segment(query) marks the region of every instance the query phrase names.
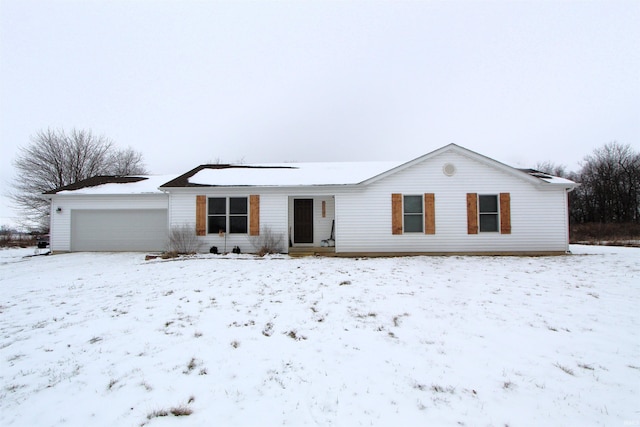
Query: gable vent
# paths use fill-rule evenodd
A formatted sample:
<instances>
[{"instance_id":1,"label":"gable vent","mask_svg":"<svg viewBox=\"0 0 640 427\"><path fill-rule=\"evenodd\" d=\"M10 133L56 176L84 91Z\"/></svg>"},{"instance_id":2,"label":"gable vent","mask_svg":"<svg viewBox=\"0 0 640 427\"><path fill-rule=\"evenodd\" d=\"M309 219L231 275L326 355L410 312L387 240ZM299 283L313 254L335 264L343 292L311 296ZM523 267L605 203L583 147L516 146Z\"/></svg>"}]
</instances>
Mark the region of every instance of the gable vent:
<instances>
[{"instance_id":1,"label":"gable vent","mask_svg":"<svg viewBox=\"0 0 640 427\"><path fill-rule=\"evenodd\" d=\"M443 167L443 173L447 176L452 176L454 175L456 171L456 168L453 164L449 163L445 163Z\"/></svg>"}]
</instances>

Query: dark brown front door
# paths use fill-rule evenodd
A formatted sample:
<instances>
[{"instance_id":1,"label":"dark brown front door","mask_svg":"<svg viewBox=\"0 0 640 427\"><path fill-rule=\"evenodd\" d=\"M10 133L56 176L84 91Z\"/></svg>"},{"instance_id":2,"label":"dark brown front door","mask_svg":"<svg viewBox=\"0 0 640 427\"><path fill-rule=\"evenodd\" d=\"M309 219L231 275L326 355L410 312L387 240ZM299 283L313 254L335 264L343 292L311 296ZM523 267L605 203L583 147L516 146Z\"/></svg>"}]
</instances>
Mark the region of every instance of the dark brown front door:
<instances>
[{"instance_id":1,"label":"dark brown front door","mask_svg":"<svg viewBox=\"0 0 640 427\"><path fill-rule=\"evenodd\" d=\"M294 199L294 243L313 243L313 199Z\"/></svg>"}]
</instances>

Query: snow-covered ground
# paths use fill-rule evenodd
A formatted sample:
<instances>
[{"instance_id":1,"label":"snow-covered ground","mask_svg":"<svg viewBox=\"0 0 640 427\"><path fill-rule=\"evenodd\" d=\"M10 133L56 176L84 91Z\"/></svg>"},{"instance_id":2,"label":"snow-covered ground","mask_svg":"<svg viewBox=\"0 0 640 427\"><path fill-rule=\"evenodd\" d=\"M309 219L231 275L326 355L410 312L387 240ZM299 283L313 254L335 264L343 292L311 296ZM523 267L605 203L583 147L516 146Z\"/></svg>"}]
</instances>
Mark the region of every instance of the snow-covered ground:
<instances>
[{"instance_id":1,"label":"snow-covered ground","mask_svg":"<svg viewBox=\"0 0 640 427\"><path fill-rule=\"evenodd\" d=\"M22 258L34 249L0 251L0 426L185 426L366 425L411 426L415 425L530 426L640 425L640 248L572 246L572 257L433 257L355 259L230 256L203 256L190 259L145 261L143 255L128 253L82 253Z\"/></svg>"}]
</instances>

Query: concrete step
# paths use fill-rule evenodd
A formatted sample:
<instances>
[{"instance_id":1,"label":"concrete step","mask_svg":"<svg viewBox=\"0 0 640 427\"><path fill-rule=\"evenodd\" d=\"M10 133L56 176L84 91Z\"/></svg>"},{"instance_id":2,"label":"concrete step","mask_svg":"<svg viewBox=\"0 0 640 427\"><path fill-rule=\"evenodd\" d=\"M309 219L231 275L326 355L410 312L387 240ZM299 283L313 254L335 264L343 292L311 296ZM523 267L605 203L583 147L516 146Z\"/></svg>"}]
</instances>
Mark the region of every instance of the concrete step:
<instances>
[{"instance_id":1,"label":"concrete step","mask_svg":"<svg viewBox=\"0 0 640 427\"><path fill-rule=\"evenodd\" d=\"M319 256L335 256L335 247L290 247L289 250L289 255L292 257Z\"/></svg>"}]
</instances>

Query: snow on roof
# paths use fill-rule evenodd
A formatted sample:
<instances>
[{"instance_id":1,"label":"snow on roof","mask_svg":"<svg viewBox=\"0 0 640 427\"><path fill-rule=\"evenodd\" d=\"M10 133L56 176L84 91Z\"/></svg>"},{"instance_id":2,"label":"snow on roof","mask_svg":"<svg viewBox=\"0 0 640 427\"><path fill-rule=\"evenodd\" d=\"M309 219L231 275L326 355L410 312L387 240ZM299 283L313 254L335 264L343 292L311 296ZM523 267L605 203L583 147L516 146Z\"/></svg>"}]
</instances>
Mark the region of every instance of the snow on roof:
<instances>
[{"instance_id":1,"label":"snow on roof","mask_svg":"<svg viewBox=\"0 0 640 427\"><path fill-rule=\"evenodd\" d=\"M187 179L190 184L218 186L292 186L315 185L340 185L357 184L405 163L401 162L379 161L381 162L337 162L261 164L241 165L237 167L219 168L206 168L197 172Z\"/></svg>"},{"instance_id":2,"label":"snow on roof","mask_svg":"<svg viewBox=\"0 0 640 427\"><path fill-rule=\"evenodd\" d=\"M571 180L564 178L552 175L545 172L542 172L535 169L517 169L544 182L551 184L557 185L574 187L578 185L577 183Z\"/></svg>"},{"instance_id":3,"label":"snow on roof","mask_svg":"<svg viewBox=\"0 0 640 427\"><path fill-rule=\"evenodd\" d=\"M161 194L163 189L186 187L215 186L278 186L287 187L333 185L354 185L385 177L389 173L403 169L439 153L445 149L462 150L488 162L511 171L517 175L525 173L530 181L536 181L544 186L573 188L579 184L567 179L554 176L532 169L516 169L457 146L451 145L408 162L392 161L360 162L320 162L298 163L268 163L245 165L201 165L181 175L154 175L119 177L115 176L98 176L51 191L46 194L86 194L90 195L107 194Z\"/></svg>"},{"instance_id":4,"label":"snow on roof","mask_svg":"<svg viewBox=\"0 0 640 427\"><path fill-rule=\"evenodd\" d=\"M80 188L72 190L65 190L59 191L55 194L61 195L78 194L107 195L114 194L158 194L163 192L159 188L162 184L175 178L175 174L170 175L140 175L141 180L134 182L108 183Z\"/></svg>"},{"instance_id":5,"label":"snow on roof","mask_svg":"<svg viewBox=\"0 0 640 427\"><path fill-rule=\"evenodd\" d=\"M543 178L541 177L540 179L548 183L553 184L560 184L573 185L577 184L574 181L567 179L555 176L551 176Z\"/></svg>"}]
</instances>

